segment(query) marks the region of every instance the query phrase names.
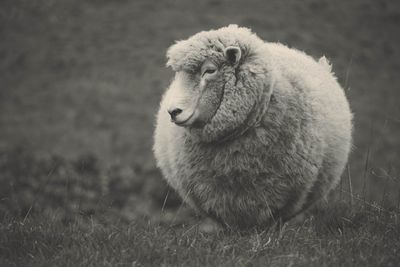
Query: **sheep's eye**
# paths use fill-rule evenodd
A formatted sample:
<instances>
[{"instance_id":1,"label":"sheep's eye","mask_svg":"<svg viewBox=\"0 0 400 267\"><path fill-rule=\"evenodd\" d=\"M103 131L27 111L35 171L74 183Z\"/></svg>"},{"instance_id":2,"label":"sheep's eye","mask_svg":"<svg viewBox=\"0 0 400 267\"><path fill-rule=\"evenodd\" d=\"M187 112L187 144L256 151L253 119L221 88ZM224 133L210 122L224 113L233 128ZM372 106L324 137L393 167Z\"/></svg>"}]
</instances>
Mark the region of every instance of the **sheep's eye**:
<instances>
[{"instance_id":1,"label":"sheep's eye","mask_svg":"<svg viewBox=\"0 0 400 267\"><path fill-rule=\"evenodd\" d=\"M205 72L205 73L210 74L214 73L216 70L214 69L207 69Z\"/></svg>"},{"instance_id":2,"label":"sheep's eye","mask_svg":"<svg viewBox=\"0 0 400 267\"><path fill-rule=\"evenodd\" d=\"M214 74L216 71L216 69L206 69L203 73L202 77L203 76L206 74Z\"/></svg>"},{"instance_id":3,"label":"sheep's eye","mask_svg":"<svg viewBox=\"0 0 400 267\"><path fill-rule=\"evenodd\" d=\"M201 68L201 77L204 77L206 75L210 75L210 77L208 78L212 78L218 72L218 68L214 63L209 60L206 60L203 64Z\"/></svg>"}]
</instances>

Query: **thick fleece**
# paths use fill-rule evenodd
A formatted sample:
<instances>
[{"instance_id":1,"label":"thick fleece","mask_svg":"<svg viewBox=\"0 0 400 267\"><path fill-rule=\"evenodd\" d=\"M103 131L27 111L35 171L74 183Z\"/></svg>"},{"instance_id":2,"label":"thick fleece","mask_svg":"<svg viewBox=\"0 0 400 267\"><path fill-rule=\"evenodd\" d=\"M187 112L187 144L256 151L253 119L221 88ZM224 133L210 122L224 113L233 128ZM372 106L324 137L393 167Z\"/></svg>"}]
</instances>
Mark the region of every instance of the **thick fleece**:
<instances>
[{"instance_id":1,"label":"thick fleece","mask_svg":"<svg viewBox=\"0 0 400 267\"><path fill-rule=\"evenodd\" d=\"M165 101L168 96L169 90L164 95L157 117L154 151L158 166L169 183L192 207L228 227L239 229L255 227L267 227L277 221L285 221L300 213L325 196L338 182L346 164L351 145L352 117L344 92L331 72L331 68L325 57L317 61L302 52L277 43L264 42L247 28L231 25L220 29L199 33L186 40L178 42L167 51L168 64L177 72L197 73L205 60L211 60L220 66L226 77L219 107L210 121L201 128L179 127L170 121ZM237 66L225 66L224 48L235 45L241 49L242 56Z\"/></svg>"}]
</instances>

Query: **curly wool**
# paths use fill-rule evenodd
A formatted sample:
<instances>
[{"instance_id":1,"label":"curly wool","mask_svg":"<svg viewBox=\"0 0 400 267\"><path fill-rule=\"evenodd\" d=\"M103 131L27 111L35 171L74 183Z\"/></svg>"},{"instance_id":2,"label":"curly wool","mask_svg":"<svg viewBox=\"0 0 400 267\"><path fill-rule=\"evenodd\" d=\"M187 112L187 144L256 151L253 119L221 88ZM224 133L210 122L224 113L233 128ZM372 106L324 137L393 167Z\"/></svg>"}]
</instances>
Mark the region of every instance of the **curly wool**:
<instances>
[{"instance_id":1,"label":"curly wool","mask_svg":"<svg viewBox=\"0 0 400 267\"><path fill-rule=\"evenodd\" d=\"M251 53L256 53L258 49L263 48L263 41L260 39L247 28L240 28L236 25L231 25L218 30L206 31L199 32L187 40L179 41L168 49L167 54L168 61L166 66L171 66L174 71L187 70L185 71L193 72L197 71L199 66L207 59L210 59L215 61L223 59L223 49L229 46L238 46L244 54L244 56L248 56Z\"/></svg>"},{"instance_id":2,"label":"curly wool","mask_svg":"<svg viewBox=\"0 0 400 267\"><path fill-rule=\"evenodd\" d=\"M161 103L157 117L154 150L158 166L169 183L181 196L183 200L199 211L232 228L266 227L278 220L284 221L303 211L328 194L337 184L347 161L351 145L352 117L344 92L331 72L331 67L324 57L318 62L302 52L277 43L265 43L248 29L232 25L216 30L199 33L172 46L167 53L168 61L167 65L178 71L196 72L206 58L219 63L223 58L223 49L232 45L239 46L243 53L239 69L239 84L226 84L231 90L225 89L224 96L219 109L212 120L202 130L203 138L198 138L199 134L190 129L179 127L170 122L164 101L167 91ZM254 101L250 101L242 92L254 94ZM247 75L256 76L256 82ZM251 109L244 108L250 105Z\"/></svg>"}]
</instances>

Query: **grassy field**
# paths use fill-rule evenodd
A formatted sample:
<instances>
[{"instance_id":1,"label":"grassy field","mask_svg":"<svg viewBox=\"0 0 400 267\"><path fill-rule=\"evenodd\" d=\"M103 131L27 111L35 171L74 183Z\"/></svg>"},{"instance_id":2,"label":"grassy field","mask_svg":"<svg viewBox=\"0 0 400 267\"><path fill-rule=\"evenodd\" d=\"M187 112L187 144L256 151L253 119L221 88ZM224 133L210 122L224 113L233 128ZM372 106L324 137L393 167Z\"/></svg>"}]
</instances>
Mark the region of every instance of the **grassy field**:
<instances>
[{"instance_id":1,"label":"grassy field","mask_svg":"<svg viewBox=\"0 0 400 267\"><path fill-rule=\"evenodd\" d=\"M151 1L143 0L93 1L5 0L0 3L0 266L37 266L87 265L98 266L158 266L162 265L263 266L396 266L400 259L399 207L400 199L400 35L400 2L392 0L321 1L317 0L294 1L262 0L237 1L223 0L189 1L179 0ZM347 169L337 190L336 199L324 213L307 219L302 225L288 225L278 231L243 233L204 233L199 230L199 219L181 205L179 198L167 187L155 165L151 149L155 114L162 94L174 74L165 67L165 51L175 40L184 39L201 30L224 26L231 23L249 27L264 40L281 42L304 51L316 58L325 55L333 64L333 68L349 99L354 115L354 146Z\"/></svg>"},{"instance_id":2,"label":"grassy field","mask_svg":"<svg viewBox=\"0 0 400 267\"><path fill-rule=\"evenodd\" d=\"M399 214L378 211L374 208L361 205L351 211L347 203L338 203L323 214L310 218L298 225L287 225L275 231L269 231L242 233L220 232L211 234L200 231L196 223L186 224L156 223L146 217L138 218L128 223L117 221L104 223L90 217L67 223L56 221L53 217L39 216L31 216L23 220L3 218L0 224L0 266L7 266L397 266L400 259L400 245L399 241L400 231Z\"/></svg>"},{"instance_id":3,"label":"grassy field","mask_svg":"<svg viewBox=\"0 0 400 267\"><path fill-rule=\"evenodd\" d=\"M17 148L0 154L0 266L397 266L400 256L400 213L398 208L387 208L383 198L381 203L374 203L364 200L363 196L350 198L339 187L336 193L336 201L332 201L327 208L305 218L303 222L286 224L280 228L245 232L240 233L227 231L209 232L203 219L198 217L182 204L175 194L157 180L148 180L153 174L139 168L129 171L121 165L113 165L106 172L93 155L82 155L76 160L67 160L57 155L47 159L39 159L32 153Z\"/></svg>"}]
</instances>

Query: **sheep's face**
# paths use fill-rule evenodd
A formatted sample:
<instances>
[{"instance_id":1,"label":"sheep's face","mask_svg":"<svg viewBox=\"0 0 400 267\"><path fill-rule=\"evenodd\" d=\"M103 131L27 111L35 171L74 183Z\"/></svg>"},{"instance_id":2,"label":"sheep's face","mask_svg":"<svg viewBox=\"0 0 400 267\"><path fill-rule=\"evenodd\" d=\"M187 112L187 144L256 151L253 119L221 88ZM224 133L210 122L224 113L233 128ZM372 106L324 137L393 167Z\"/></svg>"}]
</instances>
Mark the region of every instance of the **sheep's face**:
<instances>
[{"instance_id":1,"label":"sheep's face","mask_svg":"<svg viewBox=\"0 0 400 267\"><path fill-rule=\"evenodd\" d=\"M266 99L270 96L269 73L266 51L262 50L263 44L261 40L246 29L234 27L228 27L221 30L200 33L187 40L179 42L171 47L168 51L167 56L169 60L167 65L172 67L176 73L174 78L166 94L165 111L169 113L172 123L185 128L190 135L204 142L220 141L244 132L248 128L257 123L265 109ZM247 43L239 43L239 39Z\"/></svg>"},{"instance_id":2,"label":"sheep's face","mask_svg":"<svg viewBox=\"0 0 400 267\"><path fill-rule=\"evenodd\" d=\"M167 111L170 115L172 122L179 126L195 128L201 128L209 122L215 114L221 102L224 89L224 77L219 65L207 59L196 72L190 72L183 70L177 72L173 81L170 86L167 96Z\"/></svg>"}]
</instances>

